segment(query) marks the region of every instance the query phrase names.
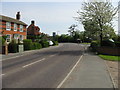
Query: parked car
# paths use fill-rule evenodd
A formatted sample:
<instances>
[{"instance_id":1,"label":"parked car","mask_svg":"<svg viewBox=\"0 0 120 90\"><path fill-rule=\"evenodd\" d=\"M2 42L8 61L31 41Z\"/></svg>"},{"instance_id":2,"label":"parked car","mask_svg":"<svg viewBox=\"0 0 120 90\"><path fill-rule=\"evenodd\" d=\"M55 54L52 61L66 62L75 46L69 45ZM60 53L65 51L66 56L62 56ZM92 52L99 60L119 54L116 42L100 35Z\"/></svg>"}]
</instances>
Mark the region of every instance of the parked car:
<instances>
[{"instance_id":1,"label":"parked car","mask_svg":"<svg viewBox=\"0 0 120 90\"><path fill-rule=\"evenodd\" d=\"M52 41L48 41L50 46L54 45L53 44L53 42Z\"/></svg>"}]
</instances>

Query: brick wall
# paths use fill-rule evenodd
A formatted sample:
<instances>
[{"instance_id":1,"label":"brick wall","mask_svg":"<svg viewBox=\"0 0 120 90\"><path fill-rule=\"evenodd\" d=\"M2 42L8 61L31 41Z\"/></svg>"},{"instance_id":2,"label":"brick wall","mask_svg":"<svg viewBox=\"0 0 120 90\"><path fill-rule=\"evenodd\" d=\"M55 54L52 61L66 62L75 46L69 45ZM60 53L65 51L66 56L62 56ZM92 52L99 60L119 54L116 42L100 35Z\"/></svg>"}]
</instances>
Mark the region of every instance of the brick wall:
<instances>
[{"instance_id":1,"label":"brick wall","mask_svg":"<svg viewBox=\"0 0 120 90\"><path fill-rule=\"evenodd\" d=\"M98 53L102 54L111 55L120 56L120 48L107 47L98 47L97 50Z\"/></svg>"},{"instance_id":2,"label":"brick wall","mask_svg":"<svg viewBox=\"0 0 120 90\"><path fill-rule=\"evenodd\" d=\"M2 21L2 24L0 24L0 32L4 31L3 32L2 34L4 35L7 34L11 34L11 35L15 34L19 34L24 36L25 38L23 39L26 39L27 31L27 30L25 25L23 25L23 32L18 31L20 30L20 26L21 25L17 24L17 31L14 31L14 23L11 23L11 30L10 31L6 30L6 21Z\"/></svg>"}]
</instances>

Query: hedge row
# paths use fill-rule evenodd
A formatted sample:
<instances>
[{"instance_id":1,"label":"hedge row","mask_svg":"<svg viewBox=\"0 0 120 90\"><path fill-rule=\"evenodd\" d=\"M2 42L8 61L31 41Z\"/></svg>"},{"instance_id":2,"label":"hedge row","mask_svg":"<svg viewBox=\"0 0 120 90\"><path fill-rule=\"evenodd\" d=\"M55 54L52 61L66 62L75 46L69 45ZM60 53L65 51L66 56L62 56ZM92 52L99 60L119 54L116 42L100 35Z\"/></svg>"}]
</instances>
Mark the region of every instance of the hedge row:
<instances>
[{"instance_id":1,"label":"hedge row","mask_svg":"<svg viewBox=\"0 0 120 90\"><path fill-rule=\"evenodd\" d=\"M5 41L5 39L4 38L0 36L0 46L4 45Z\"/></svg>"},{"instance_id":2,"label":"hedge row","mask_svg":"<svg viewBox=\"0 0 120 90\"><path fill-rule=\"evenodd\" d=\"M120 48L120 42L113 42L109 40L103 40L100 46L100 42L96 41L92 41L90 46L92 49L92 51L96 51L97 47L101 46L112 47Z\"/></svg>"},{"instance_id":3,"label":"hedge row","mask_svg":"<svg viewBox=\"0 0 120 90\"><path fill-rule=\"evenodd\" d=\"M41 44L36 42L32 42L31 40L27 39L25 40L23 40L24 50L27 51L25 50L30 50L41 49L42 47L42 45ZM19 52L18 51L18 45L20 45L14 42L10 42L12 43L9 43L8 48L8 52L13 53Z\"/></svg>"},{"instance_id":4,"label":"hedge row","mask_svg":"<svg viewBox=\"0 0 120 90\"><path fill-rule=\"evenodd\" d=\"M24 51L29 50L41 49L42 48L49 47L49 42L44 40L39 43L37 42L32 42L32 40L30 39L25 39L24 41L23 39ZM14 39L11 43L10 42L8 46L8 50L10 53L14 53L18 52L18 45L21 45L19 43L17 44L18 43L14 42ZM58 45L58 42L57 41L53 41L53 45Z\"/></svg>"},{"instance_id":5,"label":"hedge row","mask_svg":"<svg viewBox=\"0 0 120 90\"><path fill-rule=\"evenodd\" d=\"M14 43L9 43L8 48L8 52L13 53L19 52L18 51L18 44Z\"/></svg>"},{"instance_id":6,"label":"hedge row","mask_svg":"<svg viewBox=\"0 0 120 90\"><path fill-rule=\"evenodd\" d=\"M49 42L45 40L44 40L40 41L40 42L43 48L49 47Z\"/></svg>"},{"instance_id":7,"label":"hedge row","mask_svg":"<svg viewBox=\"0 0 120 90\"><path fill-rule=\"evenodd\" d=\"M41 49L42 47L42 45L41 44L36 42L31 42L33 41L29 39L25 39L24 41L23 39L24 50L28 50Z\"/></svg>"},{"instance_id":8,"label":"hedge row","mask_svg":"<svg viewBox=\"0 0 120 90\"><path fill-rule=\"evenodd\" d=\"M53 46L58 45L58 41L51 41L53 42Z\"/></svg>"}]
</instances>

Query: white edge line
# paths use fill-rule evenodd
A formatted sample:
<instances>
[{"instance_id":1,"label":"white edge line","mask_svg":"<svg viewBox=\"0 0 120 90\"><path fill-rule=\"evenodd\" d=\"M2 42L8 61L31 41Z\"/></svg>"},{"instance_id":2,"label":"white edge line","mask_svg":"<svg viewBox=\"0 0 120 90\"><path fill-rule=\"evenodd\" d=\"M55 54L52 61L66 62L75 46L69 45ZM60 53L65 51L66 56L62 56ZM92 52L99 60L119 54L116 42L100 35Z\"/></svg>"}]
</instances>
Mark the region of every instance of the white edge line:
<instances>
[{"instance_id":1,"label":"white edge line","mask_svg":"<svg viewBox=\"0 0 120 90\"><path fill-rule=\"evenodd\" d=\"M6 74L1 74L0 76L4 76Z\"/></svg>"},{"instance_id":2,"label":"white edge line","mask_svg":"<svg viewBox=\"0 0 120 90\"><path fill-rule=\"evenodd\" d=\"M29 64L22 66L22 68L24 68L34 64L38 62L40 62L46 59L44 58L42 59Z\"/></svg>"},{"instance_id":3,"label":"white edge line","mask_svg":"<svg viewBox=\"0 0 120 90\"><path fill-rule=\"evenodd\" d=\"M0 61L3 61L15 58L20 57L25 55L18 55L20 56L16 56L9 58L3 59Z\"/></svg>"},{"instance_id":4,"label":"white edge line","mask_svg":"<svg viewBox=\"0 0 120 90\"><path fill-rule=\"evenodd\" d=\"M105 60L104 61L106 66L110 77L112 81L113 87L113 88L117 88L117 87L113 78L108 65L107 64Z\"/></svg>"},{"instance_id":5,"label":"white edge line","mask_svg":"<svg viewBox=\"0 0 120 90\"><path fill-rule=\"evenodd\" d=\"M84 55L80 56L79 60L78 60L74 66L67 75L64 79L57 87L58 88L60 88L68 78L73 71L81 60L83 56Z\"/></svg>"}]
</instances>

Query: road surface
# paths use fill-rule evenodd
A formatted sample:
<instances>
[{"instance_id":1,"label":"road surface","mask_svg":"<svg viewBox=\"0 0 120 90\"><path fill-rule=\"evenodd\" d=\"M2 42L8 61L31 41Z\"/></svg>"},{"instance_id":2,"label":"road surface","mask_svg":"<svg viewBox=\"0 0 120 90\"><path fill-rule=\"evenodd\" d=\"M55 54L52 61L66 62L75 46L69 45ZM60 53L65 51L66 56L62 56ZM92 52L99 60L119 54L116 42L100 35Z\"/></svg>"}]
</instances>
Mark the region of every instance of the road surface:
<instances>
[{"instance_id":1,"label":"road surface","mask_svg":"<svg viewBox=\"0 0 120 90\"><path fill-rule=\"evenodd\" d=\"M3 88L57 88L58 86L63 80L74 66L76 63L80 58L83 53L85 47L78 44L66 43L68 44L63 44L62 46L44 51L45 50L41 51L31 54L30 54L23 56L11 59L5 60L2 61L2 84Z\"/></svg>"}]
</instances>

